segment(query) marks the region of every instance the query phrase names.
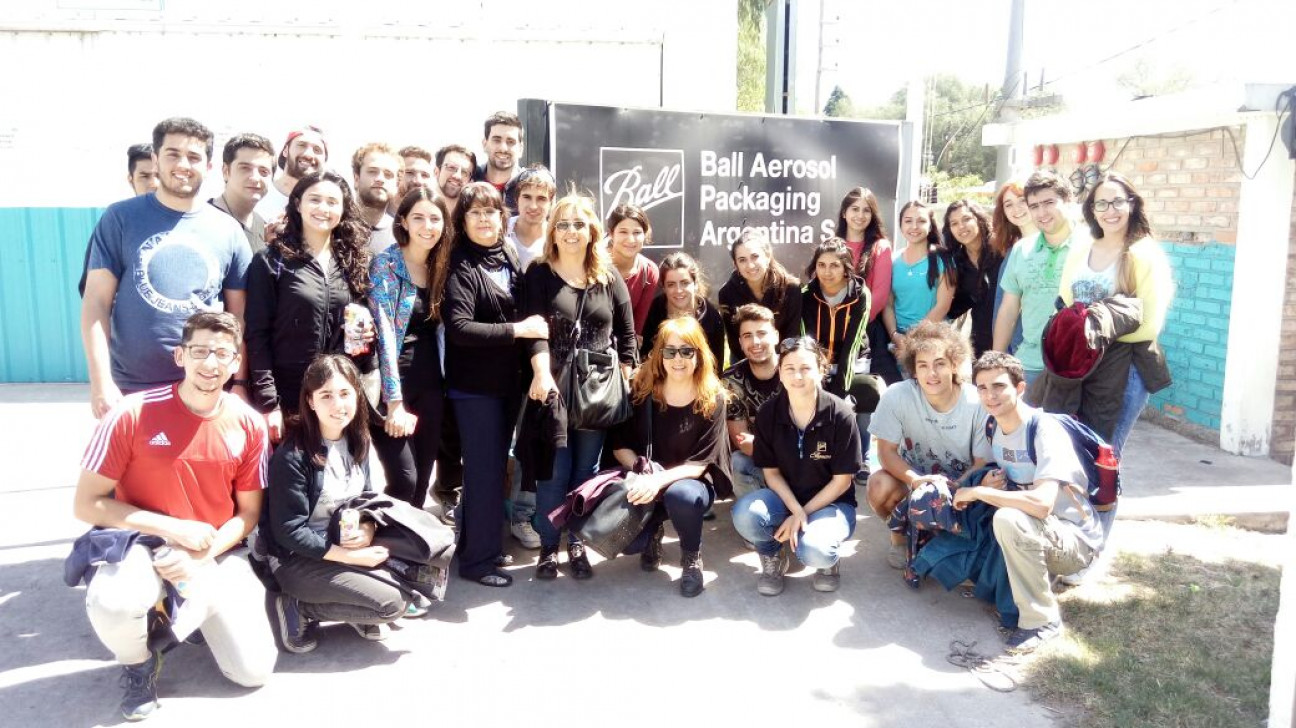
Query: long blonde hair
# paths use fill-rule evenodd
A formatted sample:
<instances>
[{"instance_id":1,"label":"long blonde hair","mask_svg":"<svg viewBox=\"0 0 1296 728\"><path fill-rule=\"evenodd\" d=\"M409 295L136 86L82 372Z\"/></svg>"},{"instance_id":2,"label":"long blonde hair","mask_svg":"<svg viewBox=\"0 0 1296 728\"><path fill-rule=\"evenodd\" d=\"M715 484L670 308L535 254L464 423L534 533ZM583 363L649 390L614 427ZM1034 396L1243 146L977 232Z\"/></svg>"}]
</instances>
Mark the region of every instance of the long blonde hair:
<instances>
[{"instance_id":1,"label":"long blonde hair","mask_svg":"<svg viewBox=\"0 0 1296 728\"><path fill-rule=\"evenodd\" d=\"M587 285L604 284L611 280L612 261L606 245L603 245L604 229L594 209L593 200L587 196L576 194L568 194L556 201L551 212L541 260L547 262L552 266L558 259L556 221L569 209L588 225L590 242L587 246L584 267Z\"/></svg>"},{"instance_id":2,"label":"long blonde hair","mask_svg":"<svg viewBox=\"0 0 1296 728\"><path fill-rule=\"evenodd\" d=\"M693 377L693 382L696 392L693 411L709 419L715 415L718 400L724 390L716 372L716 363L699 322L692 317L682 316L667 319L659 326L655 336L652 350L636 374L632 384L632 400L637 405L651 396L664 411L666 403L663 391L666 375L662 350L666 346L666 342L673 334L698 351Z\"/></svg>"}]
</instances>

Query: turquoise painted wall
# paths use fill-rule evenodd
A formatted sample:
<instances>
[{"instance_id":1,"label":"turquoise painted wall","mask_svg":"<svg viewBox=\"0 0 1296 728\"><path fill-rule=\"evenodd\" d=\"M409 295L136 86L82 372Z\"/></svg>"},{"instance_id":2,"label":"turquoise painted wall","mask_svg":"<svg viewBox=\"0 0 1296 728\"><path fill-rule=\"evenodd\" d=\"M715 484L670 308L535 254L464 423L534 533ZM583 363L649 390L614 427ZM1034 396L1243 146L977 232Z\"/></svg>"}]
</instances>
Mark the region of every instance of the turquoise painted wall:
<instances>
[{"instance_id":1,"label":"turquoise painted wall","mask_svg":"<svg viewBox=\"0 0 1296 728\"><path fill-rule=\"evenodd\" d=\"M1162 242L1162 246L1170 260L1177 288L1160 340L1173 376L1174 384L1151 398L1150 404L1166 415L1214 430L1219 430L1232 294L1235 246L1217 243L1201 245Z\"/></svg>"},{"instance_id":2,"label":"turquoise painted wall","mask_svg":"<svg viewBox=\"0 0 1296 728\"><path fill-rule=\"evenodd\" d=\"M79 332L80 300L76 289L89 236L102 212L103 208L0 208L0 382L81 382L89 381Z\"/></svg>"}]
</instances>

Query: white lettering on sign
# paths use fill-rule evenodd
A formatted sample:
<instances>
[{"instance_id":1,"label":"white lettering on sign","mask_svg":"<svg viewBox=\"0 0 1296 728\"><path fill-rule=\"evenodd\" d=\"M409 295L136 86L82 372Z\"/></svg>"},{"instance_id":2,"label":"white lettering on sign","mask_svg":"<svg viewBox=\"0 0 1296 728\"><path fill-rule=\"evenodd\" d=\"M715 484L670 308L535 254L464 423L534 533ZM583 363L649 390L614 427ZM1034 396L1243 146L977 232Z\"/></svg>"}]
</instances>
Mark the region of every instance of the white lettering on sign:
<instances>
[{"instance_id":1,"label":"white lettering on sign","mask_svg":"<svg viewBox=\"0 0 1296 728\"><path fill-rule=\"evenodd\" d=\"M658 205L683 196L682 185L677 184L682 176L682 165L675 164L660 168L655 178L650 182L643 179L643 165L638 165L609 174L603 182L603 193L610 195L609 210L621 204L634 204L646 211Z\"/></svg>"}]
</instances>

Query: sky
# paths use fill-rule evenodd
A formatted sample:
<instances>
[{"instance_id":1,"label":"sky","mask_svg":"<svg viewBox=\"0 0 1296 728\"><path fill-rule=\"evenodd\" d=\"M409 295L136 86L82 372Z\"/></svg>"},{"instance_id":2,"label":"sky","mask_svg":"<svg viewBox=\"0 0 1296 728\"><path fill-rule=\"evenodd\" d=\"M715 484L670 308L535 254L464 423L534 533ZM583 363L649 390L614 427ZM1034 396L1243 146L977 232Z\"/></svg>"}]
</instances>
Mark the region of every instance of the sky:
<instances>
[{"instance_id":1,"label":"sky","mask_svg":"<svg viewBox=\"0 0 1296 728\"><path fill-rule=\"evenodd\" d=\"M1039 84L1042 72L1048 91L1062 95L1067 106L1129 99L1129 95L1114 78L1141 58L1163 73L1186 72L1195 86L1221 82L1296 83L1296 54L1290 46L1291 27L1296 27L1296 2L1283 0L1089 0L1080 3L1057 0L1026 0L1023 64L1031 89ZM953 73L969 81L1000 87L1005 69L1010 0L926 0L904 3L869 0L823 0L825 44L820 108L835 84L840 84L858 107L883 103L912 77L935 73ZM798 108L808 112L813 106L819 0L800 0L801 30L798 36Z\"/></svg>"}]
</instances>

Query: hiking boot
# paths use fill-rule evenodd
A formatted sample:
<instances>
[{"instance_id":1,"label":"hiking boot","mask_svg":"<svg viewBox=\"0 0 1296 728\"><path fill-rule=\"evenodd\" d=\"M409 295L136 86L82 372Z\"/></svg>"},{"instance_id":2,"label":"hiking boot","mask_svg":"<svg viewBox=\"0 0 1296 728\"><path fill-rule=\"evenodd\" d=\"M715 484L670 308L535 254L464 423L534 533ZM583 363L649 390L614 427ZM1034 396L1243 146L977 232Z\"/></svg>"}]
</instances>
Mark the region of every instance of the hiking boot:
<instances>
[{"instance_id":1,"label":"hiking boot","mask_svg":"<svg viewBox=\"0 0 1296 728\"><path fill-rule=\"evenodd\" d=\"M542 548L536 568L535 573L535 578L539 580L551 580L556 578L558 574L558 548L555 546Z\"/></svg>"},{"instance_id":2,"label":"hiking boot","mask_svg":"<svg viewBox=\"0 0 1296 728\"><path fill-rule=\"evenodd\" d=\"M1062 634L1063 628L1061 621L1055 621L1037 628L1029 629L1017 628L1007 640L1007 649L1010 653L1021 654L1032 652L1048 641Z\"/></svg>"},{"instance_id":3,"label":"hiking boot","mask_svg":"<svg viewBox=\"0 0 1296 728\"><path fill-rule=\"evenodd\" d=\"M703 563L699 551L682 551L680 565L682 569L682 574L680 582L680 594L685 597L695 597L704 590Z\"/></svg>"},{"instance_id":4,"label":"hiking boot","mask_svg":"<svg viewBox=\"0 0 1296 728\"><path fill-rule=\"evenodd\" d=\"M583 544L579 543L569 543L567 549L569 568L572 573L572 577L579 580L583 580L591 578L594 574L592 568L585 551Z\"/></svg>"},{"instance_id":5,"label":"hiking boot","mask_svg":"<svg viewBox=\"0 0 1296 728\"><path fill-rule=\"evenodd\" d=\"M317 648L317 641L310 632L310 623L301 613L297 598L282 593L275 596L274 606L282 645L285 650L297 654L307 653Z\"/></svg>"},{"instance_id":6,"label":"hiking boot","mask_svg":"<svg viewBox=\"0 0 1296 728\"><path fill-rule=\"evenodd\" d=\"M776 554L767 556L763 554L759 554L761 572L758 578L757 587L758 593L765 596L777 596L785 589L784 575L788 568L790 560L786 548L781 548Z\"/></svg>"},{"instance_id":7,"label":"hiking boot","mask_svg":"<svg viewBox=\"0 0 1296 728\"><path fill-rule=\"evenodd\" d=\"M132 722L143 720L151 715L158 708L157 695L157 682L160 672L162 658L160 653L152 652L145 662L134 665L123 665L119 682L124 689L124 695L120 704L123 717Z\"/></svg>"},{"instance_id":8,"label":"hiking boot","mask_svg":"<svg viewBox=\"0 0 1296 728\"><path fill-rule=\"evenodd\" d=\"M529 521L514 521L510 523L510 533L524 548L533 550L541 548L541 539L538 533Z\"/></svg>"},{"instance_id":9,"label":"hiking boot","mask_svg":"<svg viewBox=\"0 0 1296 728\"><path fill-rule=\"evenodd\" d=\"M362 638L369 641L381 641L385 639L387 635L382 625L348 623L357 633Z\"/></svg>"},{"instance_id":10,"label":"hiking boot","mask_svg":"<svg viewBox=\"0 0 1296 728\"><path fill-rule=\"evenodd\" d=\"M812 586L815 591L824 592L834 592L838 590L840 583L839 562L835 562L830 568L818 569L812 578Z\"/></svg>"},{"instance_id":11,"label":"hiking boot","mask_svg":"<svg viewBox=\"0 0 1296 728\"><path fill-rule=\"evenodd\" d=\"M641 569L648 572L655 571L660 567L662 560L662 543L664 535L664 523L659 525L646 546L640 555L640 561Z\"/></svg>"},{"instance_id":12,"label":"hiking boot","mask_svg":"<svg viewBox=\"0 0 1296 728\"><path fill-rule=\"evenodd\" d=\"M908 565L907 547L903 544L899 544L891 543L886 557L888 566L894 569L900 570L904 570Z\"/></svg>"}]
</instances>

